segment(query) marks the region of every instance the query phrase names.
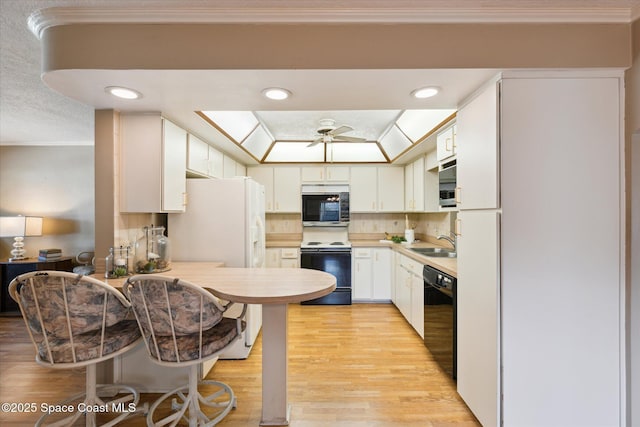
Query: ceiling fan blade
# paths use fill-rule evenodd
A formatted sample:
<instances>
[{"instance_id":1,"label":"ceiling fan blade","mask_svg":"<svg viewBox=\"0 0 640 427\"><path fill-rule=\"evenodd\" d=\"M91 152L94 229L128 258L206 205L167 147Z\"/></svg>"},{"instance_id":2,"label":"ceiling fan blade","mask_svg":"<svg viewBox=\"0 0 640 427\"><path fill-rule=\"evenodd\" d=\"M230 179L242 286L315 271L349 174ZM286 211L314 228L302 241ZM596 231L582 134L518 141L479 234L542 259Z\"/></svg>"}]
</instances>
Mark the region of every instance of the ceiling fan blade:
<instances>
[{"instance_id":1,"label":"ceiling fan blade","mask_svg":"<svg viewBox=\"0 0 640 427\"><path fill-rule=\"evenodd\" d=\"M354 130L353 127L352 127L348 125L342 125L330 131L329 133L335 136L336 135L337 135L348 132Z\"/></svg>"},{"instance_id":2,"label":"ceiling fan blade","mask_svg":"<svg viewBox=\"0 0 640 427\"><path fill-rule=\"evenodd\" d=\"M306 146L307 148L312 147L320 143L321 141L321 139L317 139L315 140Z\"/></svg>"},{"instance_id":3,"label":"ceiling fan blade","mask_svg":"<svg viewBox=\"0 0 640 427\"><path fill-rule=\"evenodd\" d=\"M339 135L334 137L334 140L337 141L356 142L362 142L366 141L366 138L356 137L347 136L343 135Z\"/></svg>"}]
</instances>

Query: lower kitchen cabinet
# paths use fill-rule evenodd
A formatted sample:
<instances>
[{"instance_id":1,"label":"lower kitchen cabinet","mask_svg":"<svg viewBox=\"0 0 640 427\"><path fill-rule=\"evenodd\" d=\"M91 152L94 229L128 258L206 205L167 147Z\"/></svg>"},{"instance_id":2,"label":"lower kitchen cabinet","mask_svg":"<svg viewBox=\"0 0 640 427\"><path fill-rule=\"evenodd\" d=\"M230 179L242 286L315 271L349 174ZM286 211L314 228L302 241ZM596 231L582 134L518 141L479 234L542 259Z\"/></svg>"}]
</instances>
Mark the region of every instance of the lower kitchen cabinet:
<instances>
[{"instance_id":1,"label":"lower kitchen cabinet","mask_svg":"<svg viewBox=\"0 0 640 427\"><path fill-rule=\"evenodd\" d=\"M299 251L299 247L291 247L289 248L266 248L266 268L300 268Z\"/></svg>"},{"instance_id":2,"label":"lower kitchen cabinet","mask_svg":"<svg viewBox=\"0 0 640 427\"><path fill-rule=\"evenodd\" d=\"M356 248L352 251L353 291L353 299L355 302L362 301L384 301L386 302L391 300L391 284L392 280L391 267L391 248Z\"/></svg>"},{"instance_id":3,"label":"lower kitchen cabinet","mask_svg":"<svg viewBox=\"0 0 640 427\"><path fill-rule=\"evenodd\" d=\"M394 303L406 319L420 336L424 338L424 283L422 275L423 264L403 255L397 254L396 260L395 291L395 296Z\"/></svg>"}]
</instances>

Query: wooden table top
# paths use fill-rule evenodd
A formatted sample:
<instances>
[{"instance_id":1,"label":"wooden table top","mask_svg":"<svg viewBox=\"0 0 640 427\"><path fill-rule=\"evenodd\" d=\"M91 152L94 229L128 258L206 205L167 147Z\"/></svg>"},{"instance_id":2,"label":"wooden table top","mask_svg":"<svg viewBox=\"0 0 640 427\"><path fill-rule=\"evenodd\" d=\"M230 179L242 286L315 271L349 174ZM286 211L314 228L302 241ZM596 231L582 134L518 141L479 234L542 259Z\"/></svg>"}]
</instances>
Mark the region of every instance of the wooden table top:
<instances>
[{"instance_id":1,"label":"wooden table top","mask_svg":"<svg viewBox=\"0 0 640 427\"><path fill-rule=\"evenodd\" d=\"M170 270L159 274L165 276L179 278L210 290L213 294L222 299L239 303L260 304L277 304L294 303L317 298L328 294L336 288L336 278L331 274L316 270L296 268L231 268L221 267L221 263L209 262L172 262ZM127 277L115 279L106 279L95 274L94 277L118 288L122 287Z\"/></svg>"}]
</instances>

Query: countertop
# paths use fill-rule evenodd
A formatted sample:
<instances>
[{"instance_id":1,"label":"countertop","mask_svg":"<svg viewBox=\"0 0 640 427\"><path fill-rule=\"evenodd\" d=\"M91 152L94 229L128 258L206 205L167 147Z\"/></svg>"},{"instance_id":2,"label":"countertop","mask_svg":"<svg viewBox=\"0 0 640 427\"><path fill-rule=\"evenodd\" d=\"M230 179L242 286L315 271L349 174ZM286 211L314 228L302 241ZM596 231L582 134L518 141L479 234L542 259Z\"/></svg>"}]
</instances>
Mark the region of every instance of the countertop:
<instances>
[{"instance_id":1,"label":"countertop","mask_svg":"<svg viewBox=\"0 0 640 427\"><path fill-rule=\"evenodd\" d=\"M457 277L457 258L452 258L430 257L421 255L409 249L413 247L437 247L450 248L450 245L445 244L439 245L439 244L427 241L423 242L419 241L409 245L401 243L399 244L388 241L382 242L380 240L364 239L350 239L352 248L363 247L389 247L393 250L398 252L411 258L422 264L429 265L450 275ZM266 248L281 248L300 247L301 241L290 239L268 239L266 242Z\"/></svg>"}]
</instances>

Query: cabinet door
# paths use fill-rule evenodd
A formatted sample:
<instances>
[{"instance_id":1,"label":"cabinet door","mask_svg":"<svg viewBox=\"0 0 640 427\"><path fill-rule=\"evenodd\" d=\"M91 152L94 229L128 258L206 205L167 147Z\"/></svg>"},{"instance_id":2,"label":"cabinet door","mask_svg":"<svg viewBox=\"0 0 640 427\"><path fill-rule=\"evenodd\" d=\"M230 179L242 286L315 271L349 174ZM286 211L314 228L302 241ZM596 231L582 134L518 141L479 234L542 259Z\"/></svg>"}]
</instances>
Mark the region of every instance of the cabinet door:
<instances>
[{"instance_id":1,"label":"cabinet door","mask_svg":"<svg viewBox=\"0 0 640 427\"><path fill-rule=\"evenodd\" d=\"M163 128L164 132L163 145L162 200L162 211L167 212L184 212L185 208L186 180L186 163L187 141L187 132L166 119L163 119Z\"/></svg>"},{"instance_id":2,"label":"cabinet door","mask_svg":"<svg viewBox=\"0 0 640 427\"><path fill-rule=\"evenodd\" d=\"M424 338L424 282L422 276L418 276L413 274L411 276L411 324L421 337Z\"/></svg>"},{"instance_id":3,"label":"cabinet door","mask_svg":"<svg viewBox=\"0 0 640 427\"><path fill-rule=\"evenodd\" d=\"M265 212L274 212L274 175L272 167L259 166L257 167L247 167L247 174L256 181L264 186L265 192Z\"/></svg>"},{"instance_id":4,"label":"cabinet door","mask_svg":"<svg viewBox=\"0 0 640 427\"><path fill-rule=\"evenodd\" d=\"M436 150L437 154L437 160L440 161L447 159L455 154L454 130L453 125L437 135L437 146Z\"/></svg>"},{"instance_id":5,"label":"cabinet door","mask_svg":"<svg viewBox=\"0 0 640 427\"><path fill-rule=\"evenodd\" d=\"M368 301L372 299L372 262L370 249L357 249L353 255L353 296L353 300L364 300Z\"/></svg>"},{"instance_id":6,"label":"cabinet door","mask_svg":"<svg viewBox=\"0 0 640 427\"><path fill-rule=\"evenodd\" d=\"M378 170L378 211L383 212L402 212L404 209L404 170L400 167L380 167Z\"/></svg>"},{"instance_id":7,"label":"cabinet door","mask_svg":"<svg viewBox=\"0 0 640 427\"><path fill-rule=\"evenodd\" d=\"M325 173L325 177L326 181L331 182L342 182L346 183L349 182L349 176L350 168L346 166L326 166Z\"/></svg>"},{"instance_id":8,"label":"cabinet door","mask_svg":"<svg viewBox=\"0 0 640 427\"><path fill-rule=\"evenodd\" d=\"M372 252L372 299L374 300L387 301L391 299L392 270L391 256L392 252L390 248L374 248ZM396 168L401 171L401 168Z\"/></svg>"},{"instance_id":9,"label":"cabinet door","mask_svg":"<svg viewBox=\"0 0 640 427\"><path fill-rule=\"evenodd\" d=\"M325 170L324 166L302 166L301 169L301 181L306 183L309 182L315 183L324 181L325 177Z\"/></svg>"},{"instance_id":10,"label":"cabinet door","mask_svg":"<svg viewBox=\"0 0 640 427\"><path fill-rule=\"evenodd\" d=\"M274 167L274 179L273 183L274 193L274 207L276 212L301 213L301 183L300 168L294 167Z\"/></svg>"},{"instance_id":11,"label":"cabinet door","mask_svg":"<svg viewBox=\"0 0 640 427\"><path fill-rule=\"evenodd\" d=\"M235 160L234 160L228 156L224 155L223 158L223 177L226 178L232 178L237 175L236 174L236 164Z\"/></svg>"},{"instance_id":12,"label":"cabinet door","mask_svg":"<svg viewBox=\"0 0 640 427\"><path fill-rule=\"evenodd\" d=\"M424 157L420 157L415 161L413 163L413 194L414 202L412 210L419 212L424 211L425 189L424 177L425 171L425 164Z\"/></svg>"},{"instance_id":13,"label":"cabinet door","mask_svg":"<svg viewBox=\"0 0 640 427\"><path fill-rule=\"evenodd\" d=\"M457 114L457 203L458 209L490 209L499 207L499 187L498 172L499 164L498 127L498 89L497 84L491 84L475 98L461 108Z\"/></svg>"},{"instance_id":14,"label":"cabinet door","mask_svg":"<svg viewBox=\"0 0 640 427\"><path fill-rule=\"evenodd\" d=\"M351 168L350 191L350 208L351 212L373 212L377 211L377 167L355 167Z\"/></svg>"},{"instance_id":15,"label":"cabinet door","mask_svg":"<svg viewBox=\"0 0 640 427\"><path fill-rule=\"evenodd\" d=\"M265 266L268 268L280 268L280 249L276 248L265 248Z\"/></svg>"},{"instance_id":16,"label":"cabinet door","mask_svg":"<svg viewBox=\"0 0 640 427\"><path fill-rule=\"evenodd\" d=\"M414 186L413 169L414 165L412 163L406 165L404 169L404 178L405 200L405 211L413 211L415 206L414 191Z\"/></svg>"},{"instance_id":17,"label":"cabinet door","mask_svg":"<svg viewBox=\"0 0 640 427\"><path fill-rule=\"evenodd\" d=\"M208 174L209 145L192 134L188 134L187 166L188 170L204 175Z\"/></svg>"},{"instance_id":18,"label":"cabinet door","mask_svg":"<svg viewBox=\"0 0 640 427\"><path fill-rule=\"evenodd\" d=\"M145 213L160 212L162 208L162 178L163 128L161 115L156 114L122 114L120 121L120 212L131 213Z\"/></svg>"},{"instance_id":19,"label":"cabinet door","mask_svg":"<svg viewBox=\"0 0 640 427\"><path fill-rule=\"evenodd\" d=\"M500 295L498 278L499 242L498 213L494 211L460 211L458 215L457 240L458 261L457 266L457 388L458 392L483 425L499 425L499 348L499 307Z\"/></svg>"},{"instance_id":20,"label":"cabinet door","mask_svg":"<svg viewBox=\"0 0 640 427\"><path fill-rule=\"evenodd\" d=\"M224 178L224 173L223 169L224 167L224 158L223 154L214 148L210 146L208 148L208 175L215 178Z\"/></svg>"}]
</instances>

